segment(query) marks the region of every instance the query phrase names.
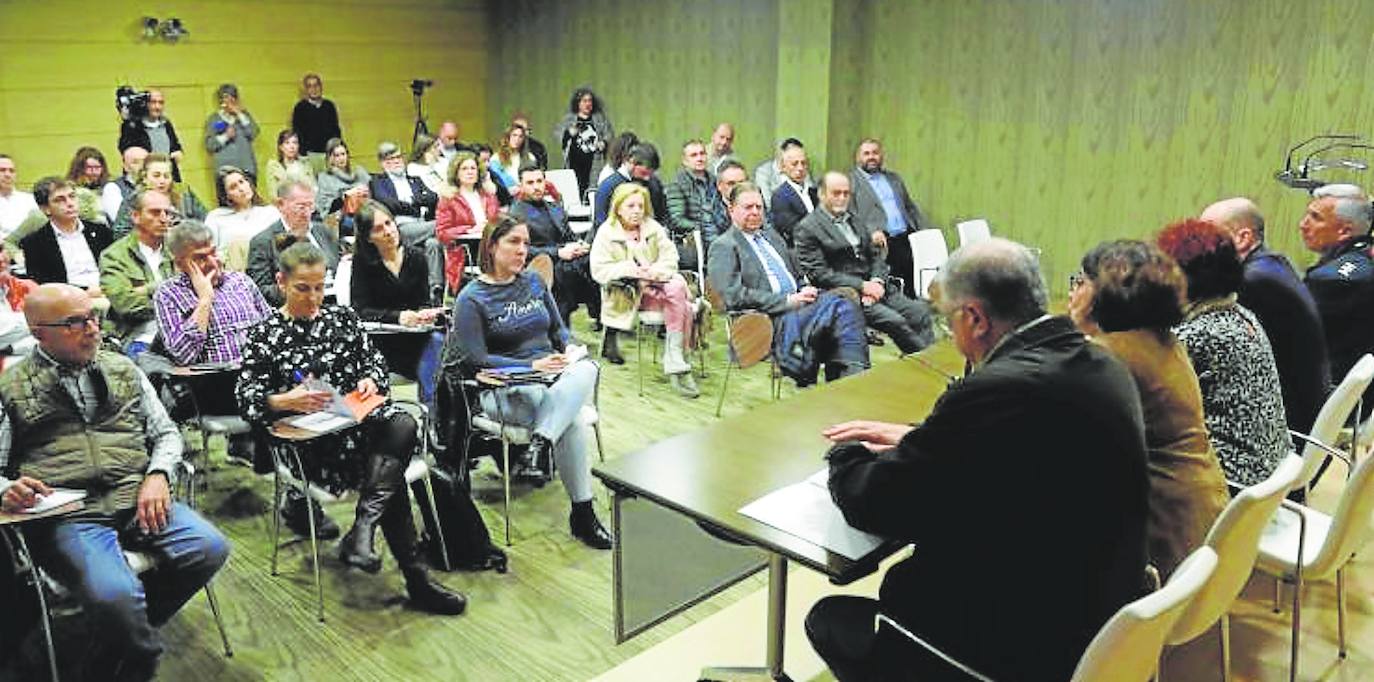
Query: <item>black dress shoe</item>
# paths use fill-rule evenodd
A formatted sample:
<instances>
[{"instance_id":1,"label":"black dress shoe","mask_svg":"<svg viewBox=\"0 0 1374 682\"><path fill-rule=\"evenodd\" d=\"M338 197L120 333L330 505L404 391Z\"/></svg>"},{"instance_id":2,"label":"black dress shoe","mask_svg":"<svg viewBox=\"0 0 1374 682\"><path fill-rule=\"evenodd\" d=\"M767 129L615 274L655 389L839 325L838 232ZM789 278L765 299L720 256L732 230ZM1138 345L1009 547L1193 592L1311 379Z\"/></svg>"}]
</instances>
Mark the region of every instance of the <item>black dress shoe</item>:
<instances>
[{"instance_id":1,"label":"black dress shoe","mask_svg":"<svg viewBox=\"0 0 1374 682\"><path fill-rule=\"evenodd\" d=\"M570 515L570 528L572 535L589 547L600 550L610 550L613 546L613 539L597 518L593 509L591 500L583 502L574 503Z\"/></svg>"},{"instance_id":2,"label":"black dress shoe","mask_svg":"<svg viewBox=\"0 0 1374 682\"><path fill-rule=\"evenodd\" d=\"M870 330L866 330L866 340L869 346L873 346L880 347L885 345L885 341L876 331Z\"/></svg>"},{"instance_id":3,"label":"black dress shoe","mask_svg":"<svg viewBox=\"0 0 1374 682\"><path fill-rule=\"evenodd\" d=\"M465 596L458 592L450 590L434 581L423 567L415 566L403 569L409 605L420 611L442 615L458 615L464 612L467 601Z\"/></svg>"},{"instance_id":4,"label":"black dress shoe","mask_svg":"<svg viewBox=\"0 0 1374 682\"><path fill-rule=\"evenodd\" d=\"M307 512L307 502L304 497L288 495L280 511L283 521L288 529L299 536L308 538L310 534L310 524ZM331 540L339 537L341 533L339 526L325 514L319 504L314 504L315 526L316 539L321 540Z\"/></svg>"},{"instance_id":5,"label":"black dress shoe","mask_svg":"<svg viewBox=\"0 0 1374 682\"><path fill-rule=\"evenodd\" d=\"M601 356L609 362L616 365L623 365L625 360L618 347L618 336L615 330L607 328L605 330L601 352Z\"/></svg>"},{"instance_id":6,"label":"black dress shoe","mask_svg":"<svg viewBox=\"0 0 1374 682\"><path fill-rule=\"evenodd\" d=\"M544 463L549 461L551 457L552 444L549 439L539 434L534 434L531 438L523 457L520 461L513 466L513 480L532 484L541 488L549 480Z\"/></svg>"}]
</instances>

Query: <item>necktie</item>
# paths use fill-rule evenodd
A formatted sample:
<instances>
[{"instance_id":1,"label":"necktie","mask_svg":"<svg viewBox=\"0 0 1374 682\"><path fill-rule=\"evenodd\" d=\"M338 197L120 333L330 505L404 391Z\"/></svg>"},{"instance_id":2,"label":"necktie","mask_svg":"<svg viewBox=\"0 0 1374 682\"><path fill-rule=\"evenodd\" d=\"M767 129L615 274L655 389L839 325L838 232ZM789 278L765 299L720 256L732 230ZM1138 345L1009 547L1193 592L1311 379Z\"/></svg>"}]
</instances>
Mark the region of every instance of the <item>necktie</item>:
<instances>
[{"instance_id":1,"label":"necktie","mask_svg":"<svg viewBox=\"0 0 1374 682\"><path fill-rule=\"evenodd\" d=\"M774 254L774 250L760 232L753 236L758 251L761 255L764 266L778 283L780 289L779 293L785 296L797 292L796 282L781 261Z\"/></svg>"}]
</instances>

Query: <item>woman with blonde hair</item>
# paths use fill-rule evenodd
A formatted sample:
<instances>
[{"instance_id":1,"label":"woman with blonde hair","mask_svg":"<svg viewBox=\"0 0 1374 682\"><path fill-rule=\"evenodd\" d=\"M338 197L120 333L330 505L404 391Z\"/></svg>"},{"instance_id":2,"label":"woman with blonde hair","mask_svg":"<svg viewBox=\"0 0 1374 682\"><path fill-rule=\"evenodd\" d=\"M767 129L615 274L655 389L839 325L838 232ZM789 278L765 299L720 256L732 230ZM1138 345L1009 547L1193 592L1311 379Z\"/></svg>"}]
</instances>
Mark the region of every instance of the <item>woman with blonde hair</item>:
<instances>
[{"instance_id":1,"label":"woman with blonde hair","mask_svg":"<svg viewBox=\"0 0 1374 682\"><path fill-rule=\"evenodd\" d=\"M184 186L178 187L174 179L173 163L169 155L158 153L148 154L135 184L139 190L150 190L160 192L168 196L178 219L206 220L207 211L204 205L189 187ZM132 228L132 209L131 202L122 202L113 227L113 231L116 239L126 236Z\"/></svg>"},{"instance_id":2,"label":"woman with blonde hair","mask_svg":"<svg viewBox=\"0 0 1374 682\"><path fill-rule=\"evenodd\" d=\"M519 170L523 165L536 163L533 155L528 152L526 142L526 132L523 127L511 125L505 131L497 144L495 152L488 163L488 169L493 177L512 193L516 193L519 183Z\"/></svg>"},{"instance_id":3,"label":"woman with blonde hair","mask_svg":"<svg viewBox=\"0 0 1374 682\"><path fill-rule=\"evenodd\" d=\"M686 357L694 311L686 282L678 272L678 256L676 248L666 229L654 219L648 189L636 183L628 182L618 186L612 196L609 216L597 230L590 253L591 276L602 286L602 320L606 334L602 355L615 364L623 363L616 340L616 330L631 330L639 310L662 311L665 320L666 334L662 365L674 389L684 397L695 398L700 394Z\"/></svg>"}]
</instances>

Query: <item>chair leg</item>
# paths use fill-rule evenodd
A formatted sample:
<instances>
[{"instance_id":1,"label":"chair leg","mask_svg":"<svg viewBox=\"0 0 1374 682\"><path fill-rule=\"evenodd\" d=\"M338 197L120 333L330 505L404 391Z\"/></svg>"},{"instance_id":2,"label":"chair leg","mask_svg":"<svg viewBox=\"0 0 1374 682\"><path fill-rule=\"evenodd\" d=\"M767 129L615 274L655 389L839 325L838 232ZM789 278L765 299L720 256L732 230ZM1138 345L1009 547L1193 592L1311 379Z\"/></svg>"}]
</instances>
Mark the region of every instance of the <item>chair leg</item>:
<instances>
[{"instance_id":1,"label":"chair leg","mask_svg":"<svg viewBox=\"0 0 1374 682\"><path fill-rule=\"evenodd\" d=\"M1276 577L1274 580L1274 588L1272 612L1276 614L1281 613L1281 590L1282 582L1280 578Z\"/></svg>"},{"instance_id":2,"label":"chair leg","mask_svg":"<svg viewBox=\"0 0 1374 682\"><path fill-rule=\"evenodd\" d=\"M432 484L432 478L430 472L426 471L423 480L423 484L426 490L431 518L435 519L436 533L440 546L445 571L452 571L452 568L443 531L442 525L439 521L434 491Z\"/></svg>"},{"instance_id":3,"label":"chair leg","mask_svg":"<svg viewBox=\"0 0 1374 682\"><path fill-rule=\"evenodd\" d=\"M1346 635L1345 581L1344 567L1336 572L1337 594L1339 658L1343 659L1347 658Z\"/></svg>"},{"instance_id":4,"label":"chair leg","mask_svg":"<svg viewBox=\"0 0 1374 682\"><path fill-rule=\"evenodd\" d=\"M1301 605L1301 576L1299 572L1294 581L1292 605L1293 610L1292 621L1290 669L1290 682L1296 682L1299 662L1299 645L1301 621L1300 613Z\"/></svg>"},{"instance_id":5,"label":"chair leg","mask_svg":"<svg viewBox=\"0 0 1374 682\"><path fill-rule=\"evenodd\" d=\"M307 516L309 524L311 546L313 557L313 571L317 589L318 603L317 615L319 622L325 623L323 592L318 544L314 515L314 511L316 503L309 494L309 482L302 475L302 480L305 484L303 494L306 500L307 508Z\"/></svg>"},{"instance_id":6,"label":"chair leg","mask_svg":"<svg viewBox=\"0 0 1374 682\"><path fill-rule=\"evenodd\" d=\"M727 367L725 372L716 410L714 415L718 418L720 417L723 404L728 387L728 383L734 363L727 361Z\"/></svg>"},{"instance_id":7,"label":"chair leg","mask_svg":"<svg viewBox=\"0 0 1374 682\"><path fill-rule=\"evenodd\" d=\"M273 517L273 525L272 544L273 548L271 562L271 575L275 577L278 573L278 557L280 545L279 534L281 519L279 508L282 503L282 494L280 476L280 472L277 466L276 458L274 455L274 486L273 505L269 511Z\"/></svg>"},{"instance_id":8,"label":"chair leg","mask_svg":"<svg viewBox=\"0 0 1374 682\"><path fill-rule=\"evenodd\" d=\"M208 583L203 587L214 619L221 636L222 641L226 658L232 657L233 653L222 618L218 603L212 585Z\"/></svg>"},{"instance_id":9,"label":"chair leg","mask_svg":"<svg viewBox=\"0 0 1374 682\"><path fill-rule=\"evenodd\" d=\"M1220 637L1222 678L1224 682L1231 682L1230 647L1229 614L1223 613L1219 622Z\"/></svg>"},{"instance_id":10,"label":"chair leg","mask_svg":"<svg viewBox=\"0 0 1374 682\"><path fill-rule=\"evenodd\" d=\"M39 605L40 624L42 628L48 656L49 670L52 682L60 682L57 664L57 657L52 634L52 626L42 579L29 551L23 531L16 528L14 535L24 558L23 562L29 571L36 593Z\"/></svg>"},{"instance_id":11,"label":"chair leg","mask_svg":"<svg viewBox=\"0 0 1374 682\"><path fill-rule=\"evenodd\" d=\"M644 326L638 326L636 333L636 354L638 378L638 387L640 396L644 396L644 374L643 351L643 346Z\"/></svg>"},{"instance_id":12,"label":"chair leg","mask_svg":"<svg viewBox=\"0 0 1374 682\"><path fill-rule=\"evenodd\" d=\"M509 441L503 437L502 442L502 454L504 467L503 484L504 499L503 502L503 510L505 526L505 540L507 548L511 546L510 519L510 482L511 476L509 452Z\"/></svg>"}]
</instances>

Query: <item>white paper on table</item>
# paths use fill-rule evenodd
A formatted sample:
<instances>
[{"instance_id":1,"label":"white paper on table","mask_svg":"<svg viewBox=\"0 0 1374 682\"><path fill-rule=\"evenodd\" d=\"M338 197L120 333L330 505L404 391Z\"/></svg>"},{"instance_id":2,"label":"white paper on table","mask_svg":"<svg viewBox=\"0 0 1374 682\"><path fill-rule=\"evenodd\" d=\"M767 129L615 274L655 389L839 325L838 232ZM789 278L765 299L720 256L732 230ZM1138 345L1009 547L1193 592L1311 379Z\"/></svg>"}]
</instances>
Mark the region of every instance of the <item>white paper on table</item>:
<instances>
[{"instance_id":1,"label":"white paper on table","mask_svg":"<svg viewBox=\"0 0 1374 682\"><path fill-rule=\"evenodd\" d=\"M22 510L26 513L33 514L43 513L72 502L84 499L88 495L84 490L70 489L53 489L51 494L40 496L35 506Z\"/></svg>"},{"instance_id":2,"label":"white paper on table","mask_svg":"<svg viewBox=\"0 0 1374 682\"><path fill-rule=\"evenodd\" d=\"M826 482L827 470L822 470L803 481L774 491L742 507L738 512L760 522L856 561L880 546L883 539L849 526L831 497Z\"/></svg>"},{"instance_id":3,"label":"white paper on table","mask_svg":"<svg viewBox=\"0 0 1374 682\"><path fill-rule=\"evenodd\" d=\"M293 426L319 433L325 433L355 423L351 417L345 417L331 412L323 411L308 414L293 418L290 422Z\"/></svg>"}]
</instances>

